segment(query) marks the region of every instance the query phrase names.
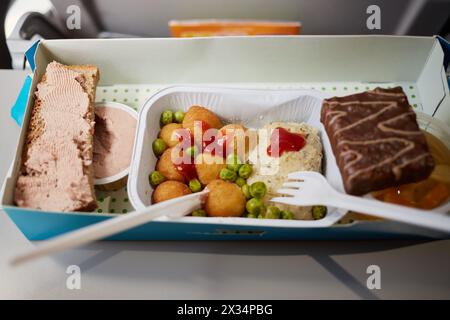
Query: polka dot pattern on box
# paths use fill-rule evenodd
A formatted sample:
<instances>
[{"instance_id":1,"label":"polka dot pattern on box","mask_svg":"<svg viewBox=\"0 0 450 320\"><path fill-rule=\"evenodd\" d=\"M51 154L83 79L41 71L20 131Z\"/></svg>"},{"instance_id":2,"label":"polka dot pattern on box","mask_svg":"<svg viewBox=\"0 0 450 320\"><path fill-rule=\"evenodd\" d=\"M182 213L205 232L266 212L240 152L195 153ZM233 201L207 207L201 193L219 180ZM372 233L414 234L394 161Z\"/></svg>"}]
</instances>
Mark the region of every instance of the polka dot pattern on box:
<instances>
[{"instance_id":1,"label":"polka dot pattern on box","mask_svg":"<svg viewBox=\"0 0 450 320\"><path fill-rule=\"evenodd\" d=\"M339 82L317 82L313 83L240 83L214 84L214 85L224 87L235 87L263 89L306 89L317 90L331 95L342 96L373 89L377 87L390 88L397 86L401 86L408 98L410 104L417 110L422 110L422 106L418 90L415 84L410 82L388 83ZM126 85L98 86L96 93L96 102L103 102L110 101L122 103L139 112L146 100L151 96L170 84L145 85ZM98 207L96 212L100 214L104 213L121 214L129 212L134 210L129 200L126 187L113 192L96 191ZM211 83L207 86L214 86Z\"/></svg>"},{"instance_id":2,"label":"polka dot pattern on box","mask_svg":"<svg viewBox=\"0 0 450 320\"><path fill-rule=\"evenodd\" d=\"M126 187L123 188L116 191L107 191L109 192L104 191L96 190L97 201L98 207L96 213L107 213L120 214L130 212L134 210L129 201Z\"/></svg>"}]
</instances>

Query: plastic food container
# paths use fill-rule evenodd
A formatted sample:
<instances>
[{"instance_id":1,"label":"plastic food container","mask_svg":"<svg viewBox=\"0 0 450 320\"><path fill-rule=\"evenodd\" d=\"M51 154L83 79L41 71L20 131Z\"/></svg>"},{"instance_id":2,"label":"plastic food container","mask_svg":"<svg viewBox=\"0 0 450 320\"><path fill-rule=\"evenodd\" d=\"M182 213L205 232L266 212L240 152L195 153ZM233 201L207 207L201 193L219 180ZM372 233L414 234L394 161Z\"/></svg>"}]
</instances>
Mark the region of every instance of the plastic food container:
<instances>
[{"instance_id":1,"label":"plastic food container","mask_svg":"<svg viewBox=\"0 0 450 320\"><path fill-rule=\"evenodd\" d=\"M324 94L315 90L270 90L194 87L180 87L175 86L163 90L154 95L146 101L140 112L136 137L128 182L128 190L130 201L135 209L139 210L151 205L151 196L153 191L148 182L148 175L154 170L157 159L152 152L152 141L157 138L160 129L159 122L161 112L168 108L176 110L180 109L186 111L191 105L203 105L218 115L225 122L239 122L250 128L258 128L270 122L276 121L293 122L306 122L319 130L323 145L324 158L323 163L324 173L328 180L339 190L343 190L341 179L325 130L320 121L320 111ZM196 217L185 217L175 221L180 222L219 223L260 226L267 225L285 227L322 227L329 226L337 222L346 212L329 207L325 218L318 220L285 220L236 218Z\"/></svg>"},{"instance_id":2,"label":"plastic food container","mask_svg":"<svg viewBox=\"0 0 450 320\"><path fill-rule=\"evenodd\" d=\"M421 112L417 112L417 120L420 127L424 131L428 132L438 139L450 150L450 128L444 123L438 119ZM443 212L450 213L450 200L444 204L432 210L433 211Z\"/></svg>"},{"instance_id":3,"label":"plastic food container","mask_svg":"<svg viewBox=\"0 0 450 320\"><path fill-rule=\"evenodd\" d=\"M420 112L416 112L417 116L417 121L422 130L426 131L430 133L440 140L450 150L450 128L444 123L438 119L424 113Z\"/></svg>"},{"instance_id":4,"label":"plastic food container","mask_svg":"<svg viewBox=\"0 0 450 320\"><path fill-rule=\"evenodd\" d=\"M417 120L419 126L422 130L427 132L431 134L435 137L441 142L450 150L450 128L445 124L439 120L421 112L416 112ZM429 211L433 211L443 213L450 213L450 199L447 202ZM378 201L370 194L364 195L364 197Z\"/></svg>"},{"instance_id":5,"label":"plastic food container","mask_svg":"<svg viewBox=\"0 0 450 320\"><path fill-rule=\"evenodd\" d=\"M94 179L94 184L97 189L104 191L115 191L122 188L127 184L127 180L129 172L129 165L127 168L121 171L114 175L98 179ZM96 107L112 108L121 110L127 113L133 117L137 123L138 117L137 112L127 105L115 102L96 102Z\"/></svg>"}]
</instances>

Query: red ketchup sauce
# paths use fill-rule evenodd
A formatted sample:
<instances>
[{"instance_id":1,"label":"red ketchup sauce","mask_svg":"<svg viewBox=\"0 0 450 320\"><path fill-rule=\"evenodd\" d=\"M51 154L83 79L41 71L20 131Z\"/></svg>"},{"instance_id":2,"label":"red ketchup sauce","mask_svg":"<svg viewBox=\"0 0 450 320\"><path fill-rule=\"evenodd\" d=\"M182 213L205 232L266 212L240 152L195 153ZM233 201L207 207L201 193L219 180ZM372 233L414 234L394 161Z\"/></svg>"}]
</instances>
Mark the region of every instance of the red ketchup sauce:
<instances>
[{"instance_id":1,"label":"red ketchup sauce","mask_svg":"<svg viewBox=\"0 0 450 320\"><path fill-rule=\"evenodd\" d=\"M220 130L211 128L206 123L202 121L202 126L203 132L201 144L201 151L205 153L209 153L213 155L222 156L220 157L225 157L226 149L226 136L218 137ZM215 131L210 137L205 136L205 132L210 129Z\"/></svg>"},{"instance_id":2,"label":"red ketchup sauce","mask_svg":"<svg viewBox=\"0 0 450 320\"><path fill-rule=\"evenodd\" d=\"M207 153L211 153L213 155L222 156L220 157L225 157L226 149L226 136L224 136L217 139L212 139L212 141L204 142L203 143L202 148L203 152Z\"/></svg>"},{"instance_id":3,"label":"red ketchup sauce","mask_svg":"<svg viewBox=\"0 0 450 320\"><path fill-rule=\"evenodd\" d=\"M189 181L198 177L195 166L195 162L193 157L186 157L186 161L184 157L182 162L179 164L173 163L176 170L183 176L186 181ZM194 145L194 137L191 131L187 129L178 129L175 133L176 136L181 145L183 150L185 150Z\"/></svg>"},{"instance_id":4,"label":"red ketchup sauce","mask_svg":"<svg viewBox=\"0 0 450 320\"><path fill-rule=\"evenodd\" d=\"M202 130L201 141L197 141L194 133L187 129L177 131L176 133L178 141L183 145L183 149L185 150L191 146L196 145L200 147L201 152L205 153L209 153L220 156L225 157L226 149L226 144L227 136L223 136L217 139L217 134L213 134L210 138L206 139L204 135L207 130L211 129L207 123L201 120L201 128ZM177 171L188 181L198 178L194 158L190 158L190 163L183 162L180 164L174 164Z\"/></svg>"},{"instance_id":5,"label":"red ketchup sauce","mask_svg":"<svg viewBox=\"0 0 450 320\"><path fill-rule=\"evenodd\" d=\"M190 159L192 160L191 163L186 163L176 164L174 165L176 169L186 180L187 181L189 181L198 177L196 169L194 162L194 159Z\"/></svg>"},{"instance_id":6,"label":"red ketchup sauce","mask_svg":"<svg viewBox=\"0 0 450 320\"><path fill-rule=\"evenodd\" d=\"M201 146L201 152L210 144L214 142L214 138L209 141L197 141L193 131L187 129L181 129L176 132L176 136L182 147L186 151L189 147L193 147L194 145ZM189 181L193 179L197 179L198 175L196 170L194 157L187 157L185 161L183 157L183 162L179 164L174 164L175 169L183 176L186 181ZM201 121L201 137L203 137L205 131L209 129L209 125L205 122Z\"/></svg>"},{"instance_id":7,"label":"red ketchup sauce","mask_svg":"<svg viewBox=\"0 0 450 320\"><path fill-rule=\"evenodd\" d=\"M292 133L285 129L278 126L272 133L270 140L270 144L267 148L267 155L274 157L280 157L284 152L293 151L299 151L305 146L306 142L304 136L300 134ZM278 143L278 151L276 146Z\"/></svg>"}]
</instances>

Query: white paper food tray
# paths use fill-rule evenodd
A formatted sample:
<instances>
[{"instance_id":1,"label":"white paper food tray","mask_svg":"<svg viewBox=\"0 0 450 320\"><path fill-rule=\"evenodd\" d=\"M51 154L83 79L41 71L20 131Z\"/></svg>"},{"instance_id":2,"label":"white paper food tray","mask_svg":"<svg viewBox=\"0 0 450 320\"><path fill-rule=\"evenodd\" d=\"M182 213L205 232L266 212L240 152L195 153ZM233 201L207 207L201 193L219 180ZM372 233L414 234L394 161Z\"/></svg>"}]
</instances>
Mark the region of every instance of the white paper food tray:
<instances>
[{"instance_id":1,"label":"white paper food tray","mask_svg":"<svg viewBox=\"0 0 450 320\"><path fill-rule=\"evenodd\" d=\"M116 214L105 214L110 207L104 203L114 204L110 195L105 194L102 213L77 213L47 212L13 207L14 186L21 160L22 148L34 99L33 94L49 62L55 60L68 64L93 64L99 66L101 78L97 92L97 101L119 101L139 110L145 100L157 91L171 85L198 85L269 89L315 89L331 95L344 95L380 87L402 86L414 108L437 118L450 125L450 97L444 64L444 51L436 37L358 36L264 36L258 37L195 38L189 39L125 39L45 40L33 46L27 55L34 72L33 78L25 86L18 104L13 113L18 120L24 120L12 168L5 180L1 204L12 219L29 239L44 239L112 217ZM234 225L206 223L176 223L154 222L112 237L118 239L312 239L444 237L444 235L391 222L369 222L360 221L328 228L308 228L300 229L269 226L253 227ZM128 205L125 188L120 195Z\"/></svg>"}]
</instances>

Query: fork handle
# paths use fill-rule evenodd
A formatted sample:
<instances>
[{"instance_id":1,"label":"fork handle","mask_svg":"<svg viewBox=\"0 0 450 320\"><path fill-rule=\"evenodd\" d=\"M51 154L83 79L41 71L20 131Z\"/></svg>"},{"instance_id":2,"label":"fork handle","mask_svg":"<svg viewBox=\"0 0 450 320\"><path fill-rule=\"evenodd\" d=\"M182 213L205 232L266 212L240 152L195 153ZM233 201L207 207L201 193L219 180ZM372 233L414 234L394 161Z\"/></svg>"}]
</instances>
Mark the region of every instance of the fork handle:
<instances>
[{"instance_id":1,"label":"fork handle","mask_svg":"<svg viewBox=\"0 0 450 320\"><path fill-rule=\"evenodd\" d=\"M81 245L113 235L144 224L151 221L164 216L170 218L181 217L200 207L202 199L207 193L207 191L196 193L156 204L148 207L140 211L135 211L91 225L82 228L56 237L45 241L41 244L32 248L28 251L18 255L10 262L14 265L18 265L31 260Z\"/></svg>"},{"instance_id":2,"label":"fork handle","mask_svg":"<svg viewBox=\"0 0 450 320\"><path fill-rule=\"evenodd\" d=\"M393 204L391 204L379 201L366 199L337 192L333 192L329 198L327 199L328 205L340 208L368 214L374 216L418 226L445 232L450 234L450 216L430 211L430 212Z\"/></svg>"}]
</instances>

